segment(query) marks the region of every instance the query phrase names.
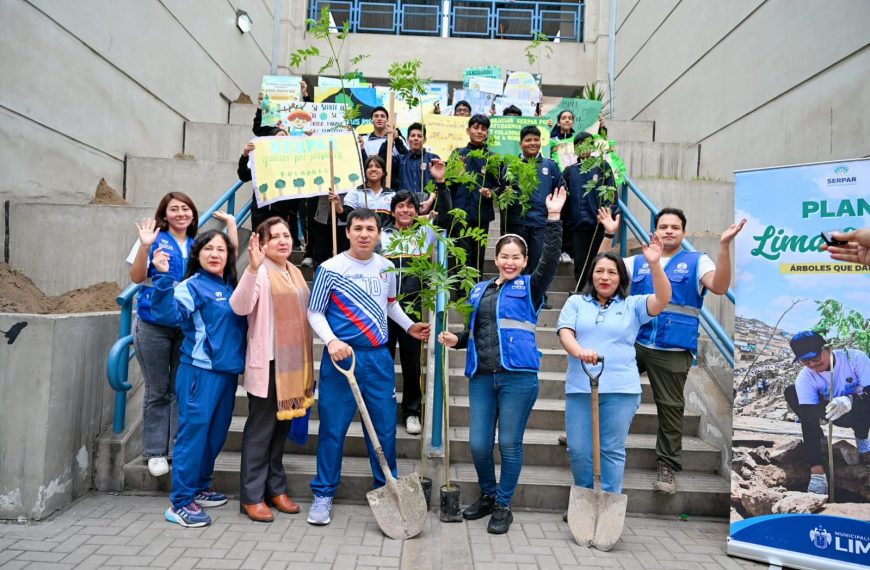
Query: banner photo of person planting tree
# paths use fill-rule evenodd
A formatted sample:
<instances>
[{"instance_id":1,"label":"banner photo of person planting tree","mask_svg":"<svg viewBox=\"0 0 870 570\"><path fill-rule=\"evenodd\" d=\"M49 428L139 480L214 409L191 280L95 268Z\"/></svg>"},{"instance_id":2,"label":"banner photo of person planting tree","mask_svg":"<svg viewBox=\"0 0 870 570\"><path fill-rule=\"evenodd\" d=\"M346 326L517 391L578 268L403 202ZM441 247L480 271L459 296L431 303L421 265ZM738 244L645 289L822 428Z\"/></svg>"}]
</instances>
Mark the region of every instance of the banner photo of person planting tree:
<instances>
[{"instance_id":1,"label":"banner photo of person planting tree","mask_svg":"<svg viewBox=\"0 0 870 570\"><path fill-rule=\"evenodd\" d=\"M870 160L864 159L736 172L736 219L747 218L748 224L735 240L736 300L731 519L727 551L733 555L796 568L870 568L870 272L870 265L834 260L828 247L858 247L831 234L870 226Z\"/></svg>"}]
</instances>

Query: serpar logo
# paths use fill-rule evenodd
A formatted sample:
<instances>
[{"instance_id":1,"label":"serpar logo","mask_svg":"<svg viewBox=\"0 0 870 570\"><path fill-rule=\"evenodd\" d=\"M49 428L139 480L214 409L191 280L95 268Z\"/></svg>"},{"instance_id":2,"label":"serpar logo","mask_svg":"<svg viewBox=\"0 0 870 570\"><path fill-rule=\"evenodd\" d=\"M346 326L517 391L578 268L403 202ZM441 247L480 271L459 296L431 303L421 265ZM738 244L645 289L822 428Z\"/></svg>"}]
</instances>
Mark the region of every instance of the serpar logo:
<instances>
[{"instance_id":1,"label":"serpar logo","mask_svg":"<svg viewBox=\"0 0 870 570\"><path fill-rule=\"evenodd\" d=\"M835 185L833 186L853 185L857 183L857 176L848 176L849 168L845 164L841 164L834 169L834 177L827 179L827 186Z\"/></svg>"},{"instance_id":2,"label":"serpar logo","mask_svg":"<svg viewBox=\"0 0 870 570\"><path fill-rule=\"evenodd\" d=\"M832 542L832 535L820 525L810 531L809 536L814 546L819 549L826 549Z\"/></svg>"},{"instance_id":3,"label":"serpar logo","mask_svg":"<svg viewBox=\"0 0 870 570\"><path fill-rule=\"evenodd\" d=\"M688 268L688 267L687 263L683 262L681 262L677 264L677 271L683 273L687 272Z\"/></svg>"}]
</instances>

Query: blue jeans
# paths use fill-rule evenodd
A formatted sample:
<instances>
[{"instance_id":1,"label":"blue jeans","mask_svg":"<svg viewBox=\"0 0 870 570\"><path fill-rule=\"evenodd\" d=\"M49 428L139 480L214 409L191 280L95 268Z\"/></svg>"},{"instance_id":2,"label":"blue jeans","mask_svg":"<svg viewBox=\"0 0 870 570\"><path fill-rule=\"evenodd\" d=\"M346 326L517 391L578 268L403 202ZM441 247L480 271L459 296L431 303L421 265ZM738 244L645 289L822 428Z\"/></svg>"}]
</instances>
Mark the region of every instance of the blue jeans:
<instances>
[{"instance_id":1,"label":"blue jeans","mask_svg":"<svg viewBox=\"0 0 870 570\"><path fill-rule=\"evenodd\" d=\"M505 372L494 374L477 374L470 379L469 388L470 420L470 443L472 456L482 494L496 497L496 503L503 506L510 506L523 463L523 436L528 419L539 392L538 374L525 372ZM495 429L498 422L499 449L501 457L501 476L498 484L495 477L494 447Z\"/></svg>"},{"instance_id":2,"label":"blue jeans","mask_svg":"<svg viewBox=\"0 0 870 570\"><path fill-rule=\"evenodd\" d=\"M601 487L604 492L621 493L625 467L625 445L631 422L639 406L641 398L641 394L599 393L599 418L601 469ZM572 393L566 395L566 426L568 450L575 486L594 488L591 394L587 393Z\"/></svg>"},{"instance_id":3,"label":"blue jeans","mask_svg":"<svg viewBox=\"0 0 870 570\"><path fill-rule=\"evenodd\" d=\"M178 411L175 390L176 375L178 370L183 334L179 328L156 325L137 319L134 326L133 336L137 357L144 379L143 442L143 457L147 459L154 457L172 457L178 422Z\"/></svg>"}]
</instances>

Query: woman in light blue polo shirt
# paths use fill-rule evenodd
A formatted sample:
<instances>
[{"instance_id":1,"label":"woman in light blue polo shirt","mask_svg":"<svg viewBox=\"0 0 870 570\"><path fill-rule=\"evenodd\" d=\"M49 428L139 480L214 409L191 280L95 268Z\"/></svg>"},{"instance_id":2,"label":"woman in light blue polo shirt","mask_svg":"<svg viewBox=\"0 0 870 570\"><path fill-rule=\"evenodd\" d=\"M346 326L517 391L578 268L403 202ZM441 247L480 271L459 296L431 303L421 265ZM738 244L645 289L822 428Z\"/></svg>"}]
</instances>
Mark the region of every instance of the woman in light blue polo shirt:
<instances>
[{"instance_id":1,"label":"woman in light blue polo shirt","mask_svg":"<svg viewBox=\"0 0 870 570\"><path fill-rule=\"evenodd\" d=\"M610 251L593 258L591 272L580 294L570 297L561 311L557 326L560 342L568 354L566 389L566 421L568 450L575 486L593 488L593 460L591 398L589 377L582 371L581 361L597 365L599 355L606 357L606 365L599 383L601 475L601 485L604 492L621 493L625 463L625 445L630 425L641 401L641 383L636 361L634 343L640 327L664 310L671 298L671 286L659 262L662 249L660 238L654 237L651 246L644 247L643 254L653 273L654 295L626 296L630 282L623 261Z\"/></svg>"}]
</instances>

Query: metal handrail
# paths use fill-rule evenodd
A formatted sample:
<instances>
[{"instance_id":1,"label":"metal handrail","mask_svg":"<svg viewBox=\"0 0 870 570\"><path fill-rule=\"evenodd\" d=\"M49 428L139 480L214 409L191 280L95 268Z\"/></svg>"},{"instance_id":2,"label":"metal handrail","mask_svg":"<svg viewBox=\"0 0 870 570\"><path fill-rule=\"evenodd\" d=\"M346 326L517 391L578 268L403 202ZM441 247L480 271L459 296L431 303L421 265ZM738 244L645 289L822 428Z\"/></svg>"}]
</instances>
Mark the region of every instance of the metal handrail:
<instances>
[{"instance_id":1,"label":"metal handrail","mask_svg":"<svg viewBox=\"0 0 870 570\"><path fill-rule=\"evenodd\" d=\"M111 388L116 391L114 406L113 431L120 434L125 428L126 394L133 386L128 382L129 372L129 361L135 356L135 351L128 350L133 343L132 328L132 317L133 301L141 285L131 282L115 300L121 306L120 314L119 337L109 350L106 367L107 380ZM202 228L212 217L215 212L225 205L228 213L235 215L238 225L244 223L250 214L253 198L245 203L239 214L235 214L235 194L245 183L239 180L230 187L199 219L198 229Z\"/></svg>"},{"instance_id":2,"label":"metal handrail","mask_svg":"<svg viewBox=\"0 0 870 570\"><path fill-rule=\"evenodd\" d=\"M561 41L583 42L582 26L585 6L584 2L569 3L556 1L504 0L453 0L446 4L439 0L310 0L309 5L309 19L318 20L322 9L328 6L337 27L342 27L346 21L352 33L378 33L382 34L493 38L500 39L531 39L537 34L545 34L554 39L558 36ZM420 25L429 21L431 25ZM409 23L416 18L416 24Z\"/></svg>"},{"instance_id":3,"label":"metal handrail","mask_svg":"<svg viewBox=\"0 0 870 570\"><path fill-rule=\"evenodd\" d=\"M630 194L634 194L649 211L651 220L650 229L654 230L654 220L659 210L628 176L622 188L622 197L617 200L624 222L620 228L621 254L624 258L627 254L627 239L629 230L639 241L649 244L649 233L644 229L643 225L628 208L627 203ZM734 345L731 337L718 320L708 309L702 307L700 313L702 327L710 337L714 345L720 352L732 368L734 367ZM683 249L692 252L698 252L688 239L683 239L682 244ZM724 296L733 303L736 303L733 291L730 287Z\"/></svg>"}]
</instances>

